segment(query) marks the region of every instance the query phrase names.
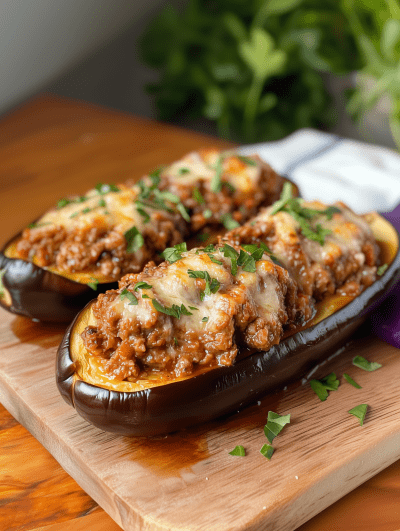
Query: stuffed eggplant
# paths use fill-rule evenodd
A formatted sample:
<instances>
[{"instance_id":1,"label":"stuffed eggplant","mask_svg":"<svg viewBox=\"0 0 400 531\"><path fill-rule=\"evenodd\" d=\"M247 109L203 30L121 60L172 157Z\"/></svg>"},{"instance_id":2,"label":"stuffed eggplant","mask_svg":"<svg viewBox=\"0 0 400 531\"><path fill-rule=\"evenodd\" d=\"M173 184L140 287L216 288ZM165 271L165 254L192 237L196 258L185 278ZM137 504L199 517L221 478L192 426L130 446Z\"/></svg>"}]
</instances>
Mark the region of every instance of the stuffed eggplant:
<instances>
[{"instance_id":1,"label":"stuffed eggplant","mask_svg":"<svg viewBox=\"0 0 400 531\"><path fill-rule=\"evenodd\" d=\"M160 255L164 248L176 244L205 226L232 228L254 215L258 206L271 204L280 194L284 180L256 156L244 157L228 152L223 153L212 150L192 153L168 167L154 171L139 182L120 185L99 184L83 196L61 199L56 206L7 244L0 254L0 272L2 283L0 294L0 305L12 312L45 321L70 321L83 306L96 294L92 289L101 292L111 288L124 274L140 271L148 260L161 261Z\"/></svg>"},{"instance_id":2,"label":"stuffed eggplant","mask_svg":"<svg viewBox=\"0 0 400 531\"><path fill-rule=\"evenodd\" d=\"M107 293L87 306L75 319L65 334L57 355L57 385L63 397L81 416L101 429L127 435L152 435L170 432L226 414L295 379L299 379L320 360L325 358L347 340L397 280L400 270L399 236L391 224L377 214L368 214L362 218L366 222L365 233L374 235L374 246L379 246L379 254L369 272L375 279L357 289L344 289L346 282L314 304L313 297L298 290L297 284L279 264L265 244L245 244L241 247L225 244L194 251L194 265L182 248L175 249L178 254L167 254L173 263L147 267L140 275L129 275L120 282L119 290ZM354 271L347 278L348 283L356 282L358 274ZM169 267L175 280L169 285ZM217 316L222 309L225 322ZM359 259L360 268L364 267L363 261ZM176 298L175 303L166 304Z\"/></svg>"}]
</instances>

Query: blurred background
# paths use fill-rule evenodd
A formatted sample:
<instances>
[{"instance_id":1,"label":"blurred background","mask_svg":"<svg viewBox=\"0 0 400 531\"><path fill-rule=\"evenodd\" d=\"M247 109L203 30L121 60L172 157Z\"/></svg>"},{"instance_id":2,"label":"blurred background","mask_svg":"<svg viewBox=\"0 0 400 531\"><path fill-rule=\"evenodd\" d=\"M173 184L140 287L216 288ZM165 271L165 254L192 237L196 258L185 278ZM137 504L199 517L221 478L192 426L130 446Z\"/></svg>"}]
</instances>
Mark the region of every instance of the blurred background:
<instances>
[{"instance_id":1,"label":"blurred background","mask_svg":"<svg viewBox=\"0 0 400 531\"><path fill-rule=\"evenodd\" d=\"M160 119L244 143L279 139L300 128L312 127L396 148L400 148L400 0L84 0L3 0L0 4L0 73L0 113L5 113L32 95L45 91L89 101L142 116Z\"/></svg>"}]
</instances>

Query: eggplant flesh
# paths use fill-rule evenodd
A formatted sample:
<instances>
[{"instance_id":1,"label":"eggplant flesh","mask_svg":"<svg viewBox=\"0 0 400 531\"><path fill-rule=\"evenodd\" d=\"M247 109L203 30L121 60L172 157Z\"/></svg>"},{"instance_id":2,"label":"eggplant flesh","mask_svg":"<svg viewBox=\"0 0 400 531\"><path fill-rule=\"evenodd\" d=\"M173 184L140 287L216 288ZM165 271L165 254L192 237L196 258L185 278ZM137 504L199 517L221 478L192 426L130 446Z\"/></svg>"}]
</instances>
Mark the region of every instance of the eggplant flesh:
<instances>
[{"instance_id":1,"label":"eggplant flesh","mask_svg":"<svg viewBox=\"0 0 400 531\"><path fill-rule=\"evenodd\" d=\"M66 332L57 354L57 385L62 396L85 419L100 429L124 435L139 436L150 436L171 432L224 415L256 400L266 393L281 388L289 382L303 377L320 361L325 359L341 345L345 343L365 320L370 312L382 302L400 275L399 235L390 223L377 214L369 214L368 221L381 248L381 260L389 266L382 276L355 298L343 297L335 295L319 303L317 314L306 327L285 338L277 345L265 352L256 352L238 357L236 363L230 367L207 368L188 377L168 380L163 377L132 382L107 379L96 368L96 360L88 354L79 335L93 320L90 302L77 316Z\"/></svg>"},{"instance_id":2,"label":"eggplant flesh","mask_svg":"<svg viewBox=\"0 0 400 531\"><path fill-rule=\"evenodd\" d=\"M0 253L0 270L2 286L0 293L0 306L13 313L25 316L38 321L69 323L88 301L96 297L97 293L106 291L117 287L117 282L100 278L95 292L88 284L93 273L63 275L54 268L45 269L32 262L18 258L15 252L15 245L21 235L19 235L5 245L4 249Z\"/></svg>"}]
</instances>

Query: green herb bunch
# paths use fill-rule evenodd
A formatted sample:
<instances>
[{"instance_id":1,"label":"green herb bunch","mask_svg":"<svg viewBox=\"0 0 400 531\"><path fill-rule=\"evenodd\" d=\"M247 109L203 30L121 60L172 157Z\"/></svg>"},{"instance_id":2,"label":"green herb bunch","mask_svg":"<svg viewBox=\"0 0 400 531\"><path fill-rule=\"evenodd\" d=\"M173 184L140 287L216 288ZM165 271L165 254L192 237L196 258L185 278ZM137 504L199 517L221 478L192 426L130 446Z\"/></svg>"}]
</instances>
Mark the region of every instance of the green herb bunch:
<instances>
[{"instance_id":1,"label":"green herb bunch","mask_svg":"<svg viewBox=\"0 0 400 531\"><path fill-rule=\"evenodd\" d=\"M160 81L148 88L154 95L159 118L171 121L182 113L191 118L205 117L216 122L220 136L243 141L257 141L278 139L301 127L328 127L334 117L321 72L342 74L363 66L352 26L339 0L189 0L185 8L179 11L168 5L152 22L141 39L141 49L144 62L160 71Z\"/></svg>"}]
</instances>

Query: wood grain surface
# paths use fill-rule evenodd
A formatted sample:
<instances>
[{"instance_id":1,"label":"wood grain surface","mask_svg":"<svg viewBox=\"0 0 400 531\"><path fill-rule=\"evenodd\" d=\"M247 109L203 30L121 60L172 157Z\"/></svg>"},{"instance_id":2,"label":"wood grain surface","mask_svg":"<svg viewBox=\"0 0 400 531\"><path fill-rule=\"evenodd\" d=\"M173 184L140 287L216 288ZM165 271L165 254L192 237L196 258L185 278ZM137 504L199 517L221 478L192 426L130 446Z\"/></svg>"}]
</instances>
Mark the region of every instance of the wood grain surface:
<instances>
[{"instance_id":1,"label":"wood grain surface","mask_svg":"<svg viewBox=\"0 0 400 531\"><path fill-rule=\"evenodd\" d=\"M147 529L173 529L292 529L395 460L400 447L397 379L400 375L398 351L371 337L361 339L331 363L340 374L346 369L354 377L356 369L348 364L355 351L385 364L377 373L356 373L363 389L358 391L345 384L324 403L320 403L307 386L291 389L227 419L161 439L142 442L104 434L86 424L56 394L53 373L54 353L63 329L36 324L0 311L1 364L1 399L11 412L37 436L92 495L121 522L130 522L125 509L130 498L138 500L136 523ZM171 161L191 149L222 143L203 136L80 103L44 95L27 104L0 122L0 198L3 242L40 214L60 197L72 192L81 193L99 181L117 182L129 177L137 177L161 163ZM112 531L120 529L60 467L47 451L2 408L0 414L0 530L69 530ZM302 526L301 531L332 530L394 531L400 528L400 466L399 461ZM262 430L267 410L274 409L281 413L291 412L294 421L276 440L276 452L270 463L257 452L265 441ZM345 411L364 400L372 406L362 428ZM88 465L100 462L101 489L93 489L93 478L87 478ZM244 444L249 452L245 458L233 458L227 454L234 444ZM278 507L276 524L265 526L263 513L272 506ZM129 470L134 479L134 489L121 480ZM284 479L286 490L277 499L276 488ZM195 518L206 518L203 527L195 527ZM286 523L282 528L278 512L286 515ZM296 499L290 511L287 504L294 494ZM108 488L115 493L110 502ZM67 433L67 440L57 443ZM68 450L73 440L74 451Z\"/></svg>"}]
</instances>

